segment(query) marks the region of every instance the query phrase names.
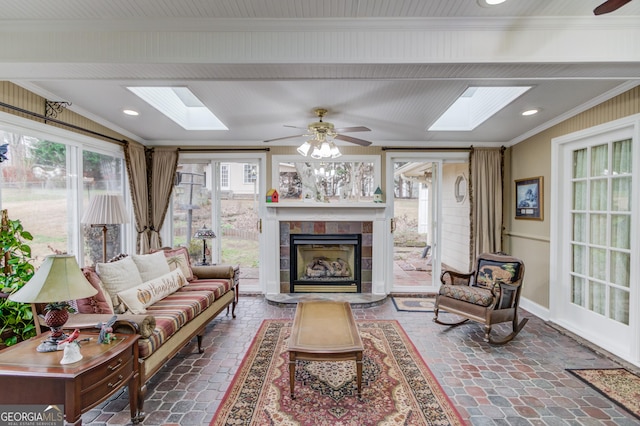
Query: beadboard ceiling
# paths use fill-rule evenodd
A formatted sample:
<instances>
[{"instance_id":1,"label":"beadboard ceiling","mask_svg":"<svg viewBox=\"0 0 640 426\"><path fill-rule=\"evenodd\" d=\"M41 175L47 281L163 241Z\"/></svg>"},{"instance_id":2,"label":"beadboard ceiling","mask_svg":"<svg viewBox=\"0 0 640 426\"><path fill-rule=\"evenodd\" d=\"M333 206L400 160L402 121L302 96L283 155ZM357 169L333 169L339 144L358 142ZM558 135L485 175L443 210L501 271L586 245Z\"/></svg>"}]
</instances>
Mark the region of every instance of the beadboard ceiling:
<instances>
[{"instance_id":1,"label":"beadboard ceiling","mask_svg":"<svg viewBox=\"0 0 640 426\"><path fill-rule=\"evenodd\" d=\"M312 109L321 106L330 110L325 119L337 127L366 126L373 131L349 134L372 141L377 146L439 146L510 145L584 109L640 83L640 0L632 1L614 13L595 17L592 12L601 0L510 0L500 6L482 7L474 0L142 0L0 0L0 79L12 81L51 100L71 102L75 110L149 146L257 146L300 145L302 138L264 144L263 140L298 134L298 130L283 125L304 127L316 119ZM467 132L427 132L428 128L456 98L470 86L529 85L533 88L477 128ZM135 97L125 86L186 86L226 124L228 131L186 131ZM519 113L534 106L542 109L536 116L522 117ZM130 117L121 113L123 107L140 110L140 117Z\"/></svg>"}]
</instances>

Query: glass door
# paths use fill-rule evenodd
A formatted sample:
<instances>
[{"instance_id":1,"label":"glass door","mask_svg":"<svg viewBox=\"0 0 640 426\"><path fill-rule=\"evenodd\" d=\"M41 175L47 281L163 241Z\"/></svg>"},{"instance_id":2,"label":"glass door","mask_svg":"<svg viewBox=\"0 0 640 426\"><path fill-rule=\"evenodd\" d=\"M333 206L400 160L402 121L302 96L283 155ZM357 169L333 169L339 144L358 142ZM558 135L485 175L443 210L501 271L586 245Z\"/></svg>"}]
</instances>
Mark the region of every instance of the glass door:
<instances>
[{"instance_id":1,"label":"glass door","mask_svg":"<svg viewBox=\"0 0 640 426\"><path fill-rule=\"evenodd\" d=\"M260 282L259 266L260 252L260 207L259 162L254 159L248 159L236 160L231 159L223 161L212 162L214 183L212 218L217 233L217 237L212 248L212 256L221 264L240 265L240 284L242 290L258 290Z\"/></svg>"},{"instance_id":2,"label":"glass door","mask_svg":"<svg viewBox=\"0 0 640 426\"><path fill-rule=\"evenodd\" d=\"M392 208L393 270L393 291L406 292L421 292L432 291L436 285L434 277L439 275L438 265L435 261L436 268L434 272L434 261L438 246L437 234L438 230L439 202L438 189L439 163L431 161L406 161L402 159L397 159L392 162L393 178Z\"/></svg>"}]
</instances>

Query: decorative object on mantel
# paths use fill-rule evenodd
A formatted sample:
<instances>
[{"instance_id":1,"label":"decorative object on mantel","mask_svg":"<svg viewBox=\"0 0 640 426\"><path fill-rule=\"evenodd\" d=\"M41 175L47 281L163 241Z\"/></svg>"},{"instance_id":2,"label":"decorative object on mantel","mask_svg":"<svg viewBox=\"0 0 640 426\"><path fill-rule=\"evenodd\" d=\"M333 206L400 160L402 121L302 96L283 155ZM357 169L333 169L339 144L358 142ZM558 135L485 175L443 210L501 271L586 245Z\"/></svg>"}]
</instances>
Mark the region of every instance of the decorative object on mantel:
<instances>
[{"instance_id":1,"label":"decorative object on mantel","mask_svg":"<svg viewBox=\"0 0 640 426\"><path fill-rule=\"evenodd\" d=\"M380 187L378 186L375 191L374 193L373 200L376 203L380 203L384 202L383 199L383 193Z\"/></svg>"},{"instance_id":2,"label":"decorative object on mantel","mask_svg":"<svg viewBox=\"0 0 640 426\"><path fill-rule=\"evenodd\" d=\"M266 202L269 203L278 203L279 199L279 196L277 190L273 189L269 189L266 196Z\"/></svg>"},{"instance_id":3,"label":"decorative object on mantel","mask_svg":"<svg viewBox=\"0 0 640 426\"><path fill-rule=\"evenodd\" d=\"M209 229L204 225L203 227L196 231L193 237L195 239L201 239L203 242L203 255L202 262L198 266L208 266L209 264L206 259L207 249L207 245L206 240L216 238L216 236L213 230Z\"/></svg>"},{"instance_id":4,"label":"decorative object on mantel","mask_svg":"<svg viewBox=\"0 0 640 426\"><path fill-rule=\"evenodd\" d=\"M123 198L121 195L111 194L98 194L93 197L87 210L84 214L81 223L85 224L89 224L93 227L102 227L103 249L103 263L107 262L107 225L128 223L128 219L126 215Z\"/></svg>"},{"instance_id":5,"label":"decorative object on mantel","mask_svg":"<svg viewBox=\"0 0 640 426\"><path fill-rule=\"evenodd\" d=\"M78 265L75 257L71 255L51 255L46 257L44 262L29 281L19 290L8 297L11 301L26 303L48 303L46 308L45 323L51 330L49 337L38 346L37 352L49 352L57 350L58 343L64 341L68 336L64 334L63 327L68 318L69 311L73 311L67 301L86 298L94 295L98 292L87 280Z\"/></svg>"}]
</instances>

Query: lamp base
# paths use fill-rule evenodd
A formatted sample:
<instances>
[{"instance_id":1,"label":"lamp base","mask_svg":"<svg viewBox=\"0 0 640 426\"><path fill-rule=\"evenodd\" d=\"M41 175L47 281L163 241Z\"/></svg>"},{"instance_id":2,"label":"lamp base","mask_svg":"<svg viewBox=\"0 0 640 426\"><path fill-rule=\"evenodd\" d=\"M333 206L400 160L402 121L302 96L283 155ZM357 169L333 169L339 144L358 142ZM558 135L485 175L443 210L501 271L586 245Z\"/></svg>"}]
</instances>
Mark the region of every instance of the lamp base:
<instances>
[{"instance_id":1,"label":"lamp base","mask_svg":"<svg viewBox=\"0 0 640 426\"><path fill-rule=\"evenodd\" d=\"M68 337L61 329L52 329L50 334L47 339L41 342L36 349L37 352L51 352L58 351L58 343L64 340Z\"/></svg>"}]
</instances>

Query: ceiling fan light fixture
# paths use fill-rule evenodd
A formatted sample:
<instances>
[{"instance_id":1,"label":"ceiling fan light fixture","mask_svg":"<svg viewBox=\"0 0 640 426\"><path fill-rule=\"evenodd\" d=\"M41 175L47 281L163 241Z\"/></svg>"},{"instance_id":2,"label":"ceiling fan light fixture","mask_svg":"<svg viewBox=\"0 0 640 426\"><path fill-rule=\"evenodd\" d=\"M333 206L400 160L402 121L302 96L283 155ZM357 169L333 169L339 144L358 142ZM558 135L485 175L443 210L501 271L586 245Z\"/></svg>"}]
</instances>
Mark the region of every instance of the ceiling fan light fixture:
<instances>
[{"instance_id":1,"label":"ceiling fan light fixture","mask_svg":"<svg viewBox=\"0 0 640 426\"><path fill-rule=\"evenodd\" d=\"M331 144L331 158L335 159L336 158L340 157L342 155L340 151L333 141Z\"/></svg>"},{"instance_id":2,"label":"ceiling fan light fixture","mask_svg":"<svg viewBox=\"0 0 640 426\"><path fill-rule=\"evenodd\" d=\"M312 145L311 145L310 141L305 141L301 146L297 148L297 152L303 156L305 157L307 156Z\"/></svg>"},{"instance_id":3,"label":"ceiling fan light fixture","mask_svg":"<svg viewBox=\"0 0 640 426\"><path fill-rule=\"evenodd\" d=\"M323 141L320 146L320 155L324 158L332 157L331 156L332 154L330 145L329 144L327 141Z\"/></svg>"},{"instance_id":4,"label":"ceiling fan light fixture","mask_svg":"<svg viewBox=\"0 0 640 426\"><path fill-rule=\"evenodd\" d=\"M314 146L311 154L311 158L315 159L319 159L323 158L320 150L318 146Z\"/></svg>"}]
</instances>

